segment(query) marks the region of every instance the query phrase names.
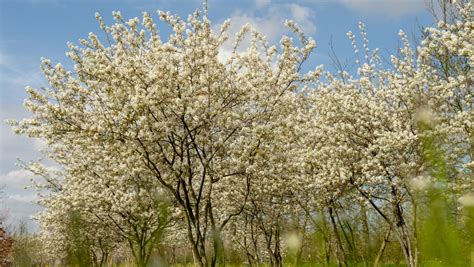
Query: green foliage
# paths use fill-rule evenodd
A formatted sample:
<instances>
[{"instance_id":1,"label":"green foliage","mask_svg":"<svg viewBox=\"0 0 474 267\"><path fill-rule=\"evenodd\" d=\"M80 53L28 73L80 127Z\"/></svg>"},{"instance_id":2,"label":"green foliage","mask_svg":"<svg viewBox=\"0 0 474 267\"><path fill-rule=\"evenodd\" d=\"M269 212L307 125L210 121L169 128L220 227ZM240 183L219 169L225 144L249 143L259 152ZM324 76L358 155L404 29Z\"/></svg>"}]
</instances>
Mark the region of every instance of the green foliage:
<instances>
[{"instance_id":1,"label":"green foliage","mask_svg":"<svg viewBox=\"0 0 474 267\"><path fill-rule=\"evenodd\" d=\"M427 190L418 196L421 201L426 201L421 210L420 235L420 249L422 266L468 266L469 264L472 251L472 233L474 227L472 219L472 208L465 208L466 216L465 224L460 223L456 211L458 205L456 195L450 191L448 185L450 178L449 173L449 167L445 159L445 155L442 149L443 145L443 137L430 135L430 131L432 127L429 122L420 122L420 130L426 133L425 137L422 139L425 161L429 174L433 179ZM462 233L470 233L465 235Z\"/></svg>"},{"instance_id":2,"label":"green foliage","mask_svg":"<svg viewBox=\"0 0 474 267\"><path fill-rule=\"evenodd\" d=\"M21 222L19 226L18 231L14 234L13 253L13 266L18 267L26 267L33 266L31 256L29 252L30 246L30 236L28 233L25 222Z\"/></svg>"},{"instance_id":3,"label":"green foliage","mask_svg":"<svg viewBox=\"0 0 474 267\"><path fill-rule=\"evenodd\" d=\"M91 245L89 240L84 232L84 223L79 212L77 211L70 211L69 214L67 229L67 234L69 243L67 245L67 257L71 266L92 266L93 261L91 255Z\"/></svg>"}]
</instances>

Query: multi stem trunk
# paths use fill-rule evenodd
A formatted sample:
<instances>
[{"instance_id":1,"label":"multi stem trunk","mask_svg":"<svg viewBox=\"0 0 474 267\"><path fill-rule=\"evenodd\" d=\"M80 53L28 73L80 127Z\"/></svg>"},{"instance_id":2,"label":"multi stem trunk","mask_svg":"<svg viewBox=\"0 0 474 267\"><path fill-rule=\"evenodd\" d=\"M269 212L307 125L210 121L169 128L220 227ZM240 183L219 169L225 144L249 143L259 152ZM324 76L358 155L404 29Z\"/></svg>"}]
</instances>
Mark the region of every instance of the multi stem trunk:
<instances>
[{"instance_id":1,"label":"multi stem trunk","mask_svg":"<svg viewBox=\"0 0 474 267\"><path fill-rule=\"evenodd\" d=\"M102 255L99 265L99 266L103 267L101 266L106 266L108 262L109 257L109 253L108 252L104 252Z\"/></svg>"},{"instance_id":2,"label":"multi stem trunk","mask_svg":"<svg viewBox=\"0 0 474 267\"><path fill-rule=\"evenodd\" d=\"M267 243L267 251L269 255L270 259L270 266L275 267L281 267L282 265L282 260L280 248L279 231L277 230L266 239Z\"/></svg>"},{"instance_id":3,"label":"multi stem trunk","mask_svg":"<svg viewBox=\"0 0 474 267\"><path fill-rule=\"evenodd\" d=\"M395 204L396 231L396 235L399 242L403 251L406 262L409 267L415 267L415 260L412 247L409 229L403 217L403 216L400 204Z\"/></svg>"},{"instance_id":4,"label":"multi stem trunk","mask_svg":"<svg viewBox=\"0 0 474 267\"><path fill-rule=\"evenodd\" d=\"M243 246L245 250L245 252L246 258L250 267L255 266L257 265L256 256L257 252L256 251L252 253L251 249L252 243L251 236L249 241L247 238L247 234L249 225L248 216L247 214L244 214L244 227L243 242Z\"/></svg>"},{"instance_id":5,"label":"multi stem trunk","mask_svg":"<svg viewBox=\"0 0 474 267\"><path fill-rule=\"evenodd\" d=\"M352 257L349 259L353 260L358 256L355 247L356 247L353 230L349 223L346 221L341 220L341 219L338 213L338 211L335 207L334 211L336 219L340 228L345 241L346 241L349 252L345 257L344 256L346 264L348 264L348 261L347 256ZM337 203L340 208L343 209L342 205L339 203ZM347 228L349 232L349 236L345 229L346 228Z\"/></svg>"},{"instance_id":6,"label":"multi stem trunk","mask_svg":"<svg viewBox=\"0 0 474 267\"><path fill-rule=\"evenodd\" d=\"M258 236L256 232L256 227L254 224L254 218L251 218L250 224L251 238L252 244L255 254L255 260L257 264L257 265L261 263L261 257L259 253L260 250L258 246Z\"/></svg>"},{"instance_id":7,"label":"multi stem trunk","mask_svg":"<svg viewBox=\"0 0 474 267\"><path fill-rule=\"evenodd\" d=\"M175 185L171 182L165 181L162 171L155 161L151 159L150 153L142 141L138 137L137 140L143 150L143 154L147 165L154 173L159 182L173 195L184 215L186 224L188 241L192 248L194 258L197 262L198 266L208 266L208 260L205 247L208 217L208 209L202 210L205 196L204 191L211 192L211 187L204 190L206 179L209 179L206 173L206 167L201 171L200 176L192 166L194 160L191 155L196 149L196 145L194 141L194 136L190 137L191 133L188 132L184 139L176 134L169 137L174 147L175 154L172 159L168 158L162 154L162 159L169 170L174 172ZM180 163L186 166L185 170L180 169L176 170L174 165L176 161L180 161Z\"/></svg>"},{"instance_id":8,"label":"multi stem trunk","mask_svg":"<svg viewBox=\"0 0 474 267\"><path fill-rule=\"evenodd\" d=\"M188 240L191 245L194 259L196 264L201 267L208 266L207 255L206 257L205 240L205 236L201 232L199 228L199 224L197 224L194 218L190 216L189 211L185 213L186 222L187 228L187 232Z\"/></svg>"},{"instance_id":9,"label":"multi stem trunk","mask_svg":"<svg viewBox=\"0 0 474 267\"><path fill-rule=\"evenodd\" d=\"M347 266L346 256L345 253L344 249L336 223L334 215L334 211L333 204L331 204L328 209L332 226L333 226L334 234L336 238L337 244L338 244L336 254L336 258L338 262L338 266Z\"/></svg>"},{"instance_id":10,"label":"multi stem trunk","mask_svg":"<svg viewBox=\"0 0 474 267\"><path fill-rule=\"evenodd\" d=\"M274 259L275 267L281 267L282 265L282 259L280 245L280 230L278 226L275 232L275 240L274 251L273 255Z\"/></svg>"},{"instance_id":11,"label":"multi stem trunk","mask_svg":"<svg viewBox=\"0 0 474 267\"><path fill-rule=\"evenodd\" d=\"M412 250L411 241L408 228L403 217L403 215L400 203L391 205L395 208L394 215L396 220L396 224L385 214L382 211L368 195L365 192L363 195L369 202L374 208L383 218L389 225L393 231L399 243L404 254L405 259L407 266L411 267L415 267L414 255Z\"/></svg>"},{"instance_id":12,"label":"multi stem trunk","mask_svg":"<svg viewBox=\"0 0 474 267\"><path fill-rule=\"evenodd\" d=\"M393 217L392 219L384 213L380 207L375 203L370 195L354 183L353 179L351 179L351 184L355 186L356 190L365 198L381 217L388 223L390 227L393 231L399 243L404 255L406 263L408 267L415 267L415 260L410 237L410 232L404 218L401 192L397 189L396 184L392 175L387 172L387 180L390 185L390 193L392 198L390 201Z\"/></svg>"},{"instance_id":13,"label":"multi stem trunk","mask_svg":"<svg viewBox=\"0 0 474 267\"><path fill-rule=\"evenodd\" d=\"M329 230L327 224L326 218L324 214L324 210L320 208L319 213L320 218L321 216L321 226L319 227L323 238L324 256L323 262L327 265L330 265L331 259L331 249L332 251L329 233ZM313 220L314 225L318 228L318 226L317 222Z\"/></svg>"},{"instance_id":14,"label":"multi stem trunk","mask_svg":"<svg viewBox=\"0 0 474 267\"><path fill-rule=\"evenodd\" d=\"M133 237L136 239L130 239L129 242L135 262L135 264L139 267L143 267L147 266L148 260L148 256L146 252L146 248L143 246L145 245L143 239L142 241L142 236L137 234L137 236Z\"/></svg>"},{"instance_id":15,"label":"multi stem trunk","mask_svg":"<svg viewBox=\"0 0 474 267\"><path fill-rule=\"evenodd\" d=\"M269 225L259 217L259 228L263 231L267 251L269 258L270 262L270 266L274 267L278 267L282 266L282 258L280 252L280 235L279 230L278 219L275 225Z\"/></svg>"},{"instance_id":16,"label":"multi stem trunk","mask_svg":"<svg viewBox=\"0 0 474 267\"><path fill-rule=\"evenodd\" d=\"M404 254L406 262L409 267L415 267L415 261L411 242L410 233L408 226L405 221L403 211L403 207L401 201L401 197L399 191L393 182L391 185L391 191L393 199L392 208L396 222L395 225L395 231L397 234L397 239L398 239Z\"/></svg>"}]
</instances>

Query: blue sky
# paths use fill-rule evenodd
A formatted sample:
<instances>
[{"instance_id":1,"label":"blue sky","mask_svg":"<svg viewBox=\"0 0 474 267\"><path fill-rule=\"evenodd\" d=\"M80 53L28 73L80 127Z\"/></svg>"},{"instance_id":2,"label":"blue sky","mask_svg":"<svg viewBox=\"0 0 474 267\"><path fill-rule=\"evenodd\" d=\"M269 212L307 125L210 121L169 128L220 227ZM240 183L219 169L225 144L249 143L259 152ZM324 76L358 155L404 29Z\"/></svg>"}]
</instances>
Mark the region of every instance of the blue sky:
<instances>
[{"instance_id":1,"label":"blue sky","mask_svg":"<svg viewBox=\"0 0 474 267\"><path fill-rule=\"evenodd\" d=\"M21 106L25 97L24 87L28 85L35 87L46 86L39 69L40 57L46 57L69 66L65 53L67 49L66 44L69 40L75 44L79 38L85 38L89 32L99 33L100 30L94 17L96 11L100 12L106 21L111 23L111 11L120 10L125 19L140 16L144 10L154 14L155 21L160 29L166 25L159 23L155 10L160 9L186 17L189 13L202 6L201 0L125 0L121 1L105 0L1 0L0 7L0 120L0 185L5 193L0 201L0 214L6 214L9 223L16 224L21 220L27 222L31 230L37 229L35 223L28 218L40 208L34 204L36 198L34 189L25 189L33 175L15 166L16 157L26 161L39 159L42 155L38 152L44 147L43 142L13 135L9 127L2 122L6 119L19 119L29 116ZM267 36L270 42L277 42L283 33L289 34L283 26L284 19L291 19L297 22L307 34L315 39L318 46L307 67L323 64L330 70L328 54L330 50L329 42L332 38L335 50L342 59L351 59L353 55L351 46L346 36L347 31L357 32L358 21L365 22L371 48L377 47L382 51L388 50L394 52L398 43L398 33L401 28L409 34L418 33L417 24L428 26L432 24L432 20L424 5L424 0L311 0L289 1L265 0L209 0L209 12L212 23L220 24L228 17L232 21L231 34L247 21Z\"/></svg>"}]
</instances>

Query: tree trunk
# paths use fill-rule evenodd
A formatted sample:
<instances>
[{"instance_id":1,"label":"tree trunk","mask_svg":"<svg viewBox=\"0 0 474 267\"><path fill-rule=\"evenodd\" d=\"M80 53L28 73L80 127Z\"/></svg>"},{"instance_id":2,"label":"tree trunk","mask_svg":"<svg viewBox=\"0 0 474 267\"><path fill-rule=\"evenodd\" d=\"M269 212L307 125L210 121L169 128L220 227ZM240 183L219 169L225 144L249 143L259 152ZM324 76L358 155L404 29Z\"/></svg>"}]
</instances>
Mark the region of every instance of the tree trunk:
<instances>
[{"instance_id":1,"label":"tree trunk","mask_svg":"<svg viewBox=\"0 0 474 267\"><path fill-rule=\"evenodd\" d=\"M385 233L384 239L379 250L377 255L374 261L373 267L377 267L379 266L379 262L382 256L387 244L389 240L389 237L391 232L391 228L389 228L386 234Z\"/></svg>"},{"instance_id":2,"label":"tree trunk","mask_svg":"<svg viewBox=\"0 0 474 267\"><path fill-rule=\"evenodd\" d=\"M213 252L211 264L212 267L219 266L225 266L224 255L224 251L223 242L221 236L221 230L217 228L213 228Z\"/></svg>"},{"instance_id":3,"label":"tree trunk","mask_svg":"<svg viewBox=\"0 0 474 267\"><path fill-rule=\"evenodd\" d=\"M415 267L415 262L412 247L410 235L407 225L403 216L403 208L401 203L398 201L393 204L393 209L394 215L396 222L395 227L395 231L400 244L403 251L407 266L411 267ZM392 194L394 199L398 199L398 191L392 184Z\"/></svg>"},{"instance_id":4,"label":"tree trunk","mask_svg":"<svg viewBox=\"0 0 474 267\"><path fill-rule=\"evenodd\" d=\"M371 253L372 255L370 240L370 232L367 215L367 211L364 203L361 203L360 205L361 209L362 221L364 231L365 243L366 249L365 254L365 258L366 266L369 266L371 259Z\"/></svg>"},{"instance_id":5,"label":"tree trunk","mask_svg":"<svg viewBox=\"0 0 474 267\"><path fill-rule=\"evenodd\" d=\"M412 248L411 244L411 240L405 223L402 225L397 225L397 238L399 241L404 254L405 260L408 267L415 267L415 262Z\"/></svg>"},{"instance_id":6,"label":"tree trunk","mask_svg":"<svg viewBox=\"0 0 474 267\"><path fill-rule=\"evenodd\" d=\"M274 251L275 265L273 266L278 267L282 267L282 260L280 248L280 233L279 229L276 230L275 239L275 247Z\"/></svg>"},{"instance_id":7,"label":"tree trunk","mask_svg":"<svg viewBox=\"0 0 474 267\"><path fill-rule=\"evenodd\" d=\"M343 266L341 265L347 266L347 263L345 257L345 253L339 233L335 220L333 212L333 208L331 205L329 208L329 213L334 232L336 239L338 245L336 251L336 257L338 264L338 266Z\"/></svg>"},{"instance_id":8,"label":"tree trunk","mask_svg":"<svg viewBox=\"0 0 474 267\"><path fill-rule=\"evenodd\" d=\"M186 220L188 228L187 230L188 234L188 240L189 240L192 247L193 256L195 263L196 264L201 267L208 266L207 264L207 260L205 254L204 243L203 245L204 240L200 240L203 238L200 238L200 234L196 234L196 240L193 235L192 226L187 214L186 215ZM196 231L200 231L197 228Z\"/></svg>"}]
</instances>

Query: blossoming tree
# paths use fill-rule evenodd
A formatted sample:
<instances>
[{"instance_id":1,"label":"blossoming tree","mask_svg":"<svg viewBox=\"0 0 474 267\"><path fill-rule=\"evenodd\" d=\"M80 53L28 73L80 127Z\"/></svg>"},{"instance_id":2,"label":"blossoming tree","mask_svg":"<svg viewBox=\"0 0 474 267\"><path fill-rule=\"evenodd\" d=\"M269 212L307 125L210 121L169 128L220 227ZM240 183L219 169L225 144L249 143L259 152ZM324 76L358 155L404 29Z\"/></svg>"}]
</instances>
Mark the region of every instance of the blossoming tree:
<instances>
[{"instance_id":1,"label":"blossoming tree","mask_svg":"<svg viewBox=\"0 0 474 267\"><path fill-rule=\"evenodd\" d=\"M79 211L81 220L87 225L85 235L97 249L105 248L104 253L126 239L138 265L145 266L169 211L175 233L184 233L196 263L200 266L225 264L224 247L235 245L243 250L251 264L268 261L274 266L282 266L286 247L281 242L284 228L291 225L302 235L323 232L324 263L346 265L361 259L378 264L391 235L396 238L401 256L409 267L419 264L417 225L420 200L414 195L428 182L433 182L426 140L440 140L439 145L445 155L447 185L456 197L472 191L473 141L473 6L465 2L454 5L459 20L427 29L424 40L416 50L412 48L405 33L400 32L401 47L388 66L384 65L377 49L370 50L364 24L359 25L363 39L363 60L357 59L357 73L342 72L335 74L323 71L322 66L306 73L302 69L316 43L305 36L292 21L286 23L298 40L283 35L278 47L269 45L262 35L246 25L234 37L234 43L228 59L221 58L230 22L226 20L216 32L204 11L204 17L197 11L184 20L160 11L159 18L171 27L172 33L164 40L149 14L125 21L119 12L114 12L115 25L107 26L98 13L96 17L104 34L99 36L92 34L78 46L70 44L68 55L74 65L74 72L43 59L42 67L50 86L42 89L28 88L29 97L25 104L33 117L13 123L17 133L43 139L48 143L48 156L62 166L59 179L42 170L36 172L46 178L49 194L41 200L47 209L40 218L45 229L57 229L58 237L51 242L62 244L66 239L67 219L67 210ZM385 232L376 256L371 255L371 225L379 222ZM356 248L362 238L368 251L364 255ZM347 33L359 58L355 35ZM300 254L309 243L296 241ZM107 246L100 246L101 238L107 239ZM222 239L230 235L232 243ZM166 209L160 205L166 198Z\"/></svg>"}]
</instances>

